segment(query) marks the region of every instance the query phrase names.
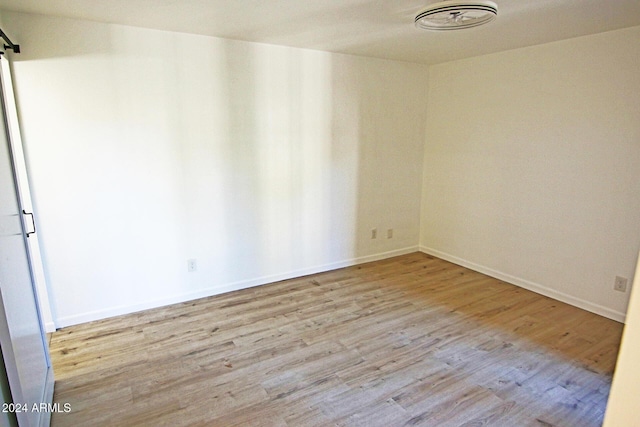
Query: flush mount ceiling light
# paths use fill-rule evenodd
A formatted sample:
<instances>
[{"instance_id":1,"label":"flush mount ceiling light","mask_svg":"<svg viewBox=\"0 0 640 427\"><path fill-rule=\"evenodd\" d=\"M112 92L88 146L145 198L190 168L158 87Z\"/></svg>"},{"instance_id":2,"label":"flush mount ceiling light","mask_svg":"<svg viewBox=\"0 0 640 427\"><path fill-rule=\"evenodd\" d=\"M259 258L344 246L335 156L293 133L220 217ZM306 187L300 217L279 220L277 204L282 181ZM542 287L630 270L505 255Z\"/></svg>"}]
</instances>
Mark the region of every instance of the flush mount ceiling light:
<instances>
[{"instance_id":1,"label":"flush mount ceiling light","mask_svg":"<svg viewBox=\"0 0 640 427\"><path fill-rule=\"evenodd\" d=\"M497 4L491 1L479 0L471 0L469 1L444 1L432 4L417 15L415 19L415 24L417 28L431 30L452 30L468 28L484 24L489 22L495 19L497 15Z\"/></svg>"}]
</instances>

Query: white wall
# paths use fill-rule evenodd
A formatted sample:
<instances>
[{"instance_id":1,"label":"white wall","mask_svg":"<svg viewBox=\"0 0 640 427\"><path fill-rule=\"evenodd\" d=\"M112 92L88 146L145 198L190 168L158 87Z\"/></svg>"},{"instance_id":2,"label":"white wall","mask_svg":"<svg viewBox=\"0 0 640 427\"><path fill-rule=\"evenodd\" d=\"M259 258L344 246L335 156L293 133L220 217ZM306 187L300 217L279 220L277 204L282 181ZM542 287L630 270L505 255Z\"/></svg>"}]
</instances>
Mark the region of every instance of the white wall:
<instances>
[{"instance_id":1,"label":"white wall","mask_svg":"<svg viewBox=\"0 0 640 427\"><path fill-rule=\"evenodd\" d=\"M14 64L17 97L55 317L59 327L399 253L418 250L427 68L417 65L121 26L5 12L5 25L23 49ZM189 258L197 258L198 272L186 272ZM370 228L380 229L379 239L370 240ZM394 239L386 239L386 228L394 228Z\"/></svg>"},{"instance_id":2,"label":"white wall","mask_svg":"<svg viewBox=\"0 0 640 427\"><path fill-rule=\"evenodd\" d=\"M615 275L633 278L636 256L640 247L640 131L640 27L626 29L438 65L430 68L422 208L421 248L426 251L618 320L624 319L629 294L612 291Z\"/></svg>"}]
</instances>

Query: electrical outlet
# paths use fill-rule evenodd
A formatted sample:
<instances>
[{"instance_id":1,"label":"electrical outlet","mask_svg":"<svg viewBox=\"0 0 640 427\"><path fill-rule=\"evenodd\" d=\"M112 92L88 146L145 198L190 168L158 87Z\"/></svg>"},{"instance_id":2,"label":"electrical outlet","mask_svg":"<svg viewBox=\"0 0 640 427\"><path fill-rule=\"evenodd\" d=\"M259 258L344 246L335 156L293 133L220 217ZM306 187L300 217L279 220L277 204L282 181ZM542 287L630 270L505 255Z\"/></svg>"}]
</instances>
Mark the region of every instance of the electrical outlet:
<instances>
[{"instance_id":1,"label":"electrical outlet","mask_svg":"<svg viewBox=\"0 0 640 427\"><path fill-rule=\"evenodd\" d=\"M391 228L387 230L387 239L389 239L393 238L393 229Z\"/></svg>"},{"instance_id":2,"label":"electrical outlet","mask_svg":"<svg viewBox=\"0 0 640 427\"><path fill-rule=\"evenodd\" d=\"M377 239L377 228L373 228L372 230L371 228L371 239Z\"/></svg>"},{"instance_id":3,"label":"electrical outlet","mask_svg":"<svg viewBox=\"0 0 640 427\"><path fill-rule=\"evenodd\" d=\"M616 276L614 284L614 290L622 292L626 292L627 287L628 279L620 276Z\"/></svg>"},{"instance_id":4,"label":"electrical outlet","mask_svg":"<svg viewBox=\"0 0 640 427\"><path fill-rule=\"evenodd\" d=\"M188 259L187 262L188 272L193 272L197 271L197 260L195 259Z\"/></svg>"}]
</instances>

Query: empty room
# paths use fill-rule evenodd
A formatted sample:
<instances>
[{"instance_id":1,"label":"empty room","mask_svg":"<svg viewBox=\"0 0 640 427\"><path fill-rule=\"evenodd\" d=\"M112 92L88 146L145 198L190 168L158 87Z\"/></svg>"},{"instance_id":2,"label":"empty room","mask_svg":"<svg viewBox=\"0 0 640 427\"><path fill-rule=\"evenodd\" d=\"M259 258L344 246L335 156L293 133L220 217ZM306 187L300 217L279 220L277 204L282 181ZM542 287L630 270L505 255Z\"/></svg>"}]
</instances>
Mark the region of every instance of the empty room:
<instances>
[{"instance_id":1,"label":"empty room","mask_svg":"<svg viewBox=\"0 0 640 427\"><path fill-rule=\"evenodd\" d=\"M640 5L637 0L369 1L121 0L0 0L3 121L0 275L3 409L0 426L119 426L202 425L213 426L635 426L640 393L640 295L635 288L640 236Z\"/></svg>"}]
</instances>

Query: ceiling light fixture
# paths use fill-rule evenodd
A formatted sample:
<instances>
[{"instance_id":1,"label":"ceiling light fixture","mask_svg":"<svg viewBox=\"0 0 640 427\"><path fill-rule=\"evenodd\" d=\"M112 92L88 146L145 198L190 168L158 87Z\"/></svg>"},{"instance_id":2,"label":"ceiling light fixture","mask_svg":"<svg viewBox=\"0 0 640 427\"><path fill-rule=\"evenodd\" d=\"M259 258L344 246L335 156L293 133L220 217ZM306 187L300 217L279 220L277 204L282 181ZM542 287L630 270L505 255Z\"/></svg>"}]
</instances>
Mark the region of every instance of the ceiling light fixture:
<instances>
[{"instance_id":1,"label":"ceiling light fixture","mask_svg":"<svg viewBox=\"0 0 640 427\"><path fill-rule=\"evenodd\" d=\"M487 23L495 19L497 15L497 4L491 1L479 0L472 0L468 1L444 1L432 4L417 15L415 19L415 24L417 28L431 30L453 30L473 27Z\"/></svg>"}]
</instances>

